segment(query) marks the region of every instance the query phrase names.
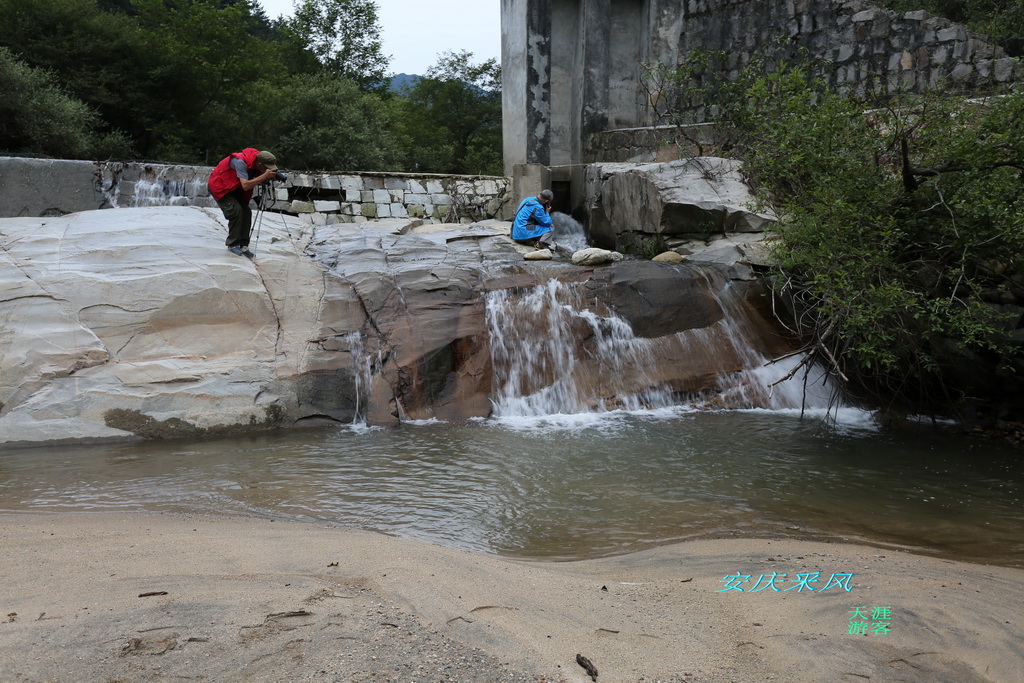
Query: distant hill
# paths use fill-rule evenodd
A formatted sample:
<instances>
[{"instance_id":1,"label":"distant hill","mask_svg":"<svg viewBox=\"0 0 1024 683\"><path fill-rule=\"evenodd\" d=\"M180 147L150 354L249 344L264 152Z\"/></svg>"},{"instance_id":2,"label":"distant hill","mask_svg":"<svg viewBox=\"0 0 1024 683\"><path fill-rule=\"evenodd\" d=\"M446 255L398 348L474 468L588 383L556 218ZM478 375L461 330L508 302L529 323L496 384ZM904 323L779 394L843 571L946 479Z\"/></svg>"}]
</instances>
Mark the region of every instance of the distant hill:
<instances>
[{"instance_id":1,"label":"distant hill","mask_svg":"<svg viewBox=\"0 0 1024 683\"><path fill-rule=\"evenodd\" d=\"M422 77L418 75L412 75L401 73L392 77L389 87L389 91L396 92L414 86Z\"/></svg>"}]
</instances>

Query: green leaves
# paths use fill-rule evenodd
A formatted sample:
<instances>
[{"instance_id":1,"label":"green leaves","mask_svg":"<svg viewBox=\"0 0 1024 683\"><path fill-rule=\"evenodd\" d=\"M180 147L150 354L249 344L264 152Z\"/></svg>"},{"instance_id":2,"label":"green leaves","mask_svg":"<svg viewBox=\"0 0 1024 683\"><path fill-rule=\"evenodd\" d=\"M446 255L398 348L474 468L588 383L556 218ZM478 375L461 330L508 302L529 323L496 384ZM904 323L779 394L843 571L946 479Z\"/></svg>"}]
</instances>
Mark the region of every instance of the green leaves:
<instances>
[{"instance_id":1,"label":"green leaves","mask_svg":"<svg viewBox=\"0 0 1024 683\"><path fill-rule=\"evenodd\" d=\"M320 61L332 73L358 82L365 89L383 89L386 85L386 73L388 58L383 55L377 16L377 4L372 0L303 0L296 5L294 16L287 24L288 28Z\"/></svg>"},{"instance_id":2,"label":"green leaves","mask_svg":"<svg viewBox=\"0 0 1024 683\"><path fill-rule=\"evenodd\" d=\"M1001 305L1024 302L1024 117L1024 91L984 100L968 100L938 92L892 96L884 107L872 109L863 101L830 90L814 77L812 67L781 65L766 72L745 73L745 91L718 101L719 121L757 191L758 206L780 216L776 254L781 264L780 278L795 292L798 313L812 349L824 347L843 373L856 379L861 390L920 409L929 390L970 391L950 370L965 358L983 358L996 365L1021 353L1010 341L1019 313L1003 316Z\"/></svg>"},{"instance_id":3,"label":"green leaves","mask_svg":"<svg viewBox=\"0 0 1024 683\"><path fill-rule=\"evenodd\" d=\"M409 151L405 167L409 171L487 175L502 175L502 163L500 68L494 58L479 64L472 63L472 52L441 53L437 63L428 70L428 74L406 91L400 105L400 130L409 142Z\"/></svg>"}]
</instances>

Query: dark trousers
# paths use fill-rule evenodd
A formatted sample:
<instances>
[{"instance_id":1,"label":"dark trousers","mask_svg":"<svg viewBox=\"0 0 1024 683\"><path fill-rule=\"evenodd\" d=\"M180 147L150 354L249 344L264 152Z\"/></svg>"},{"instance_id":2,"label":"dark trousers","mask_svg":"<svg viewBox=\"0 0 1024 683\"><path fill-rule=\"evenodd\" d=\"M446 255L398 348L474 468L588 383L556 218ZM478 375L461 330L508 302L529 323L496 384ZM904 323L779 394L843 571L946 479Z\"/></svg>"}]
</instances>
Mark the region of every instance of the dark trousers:
<instances>
[{"instance_id":1,"label":"dark trousers","mask_svg":"<svg viewBox=\"0 0 1024 683\"><path fill-rule=\"evenodd\" d=\"M220 199L216 200L228 222L228 236L226 240L226 246L230 248L236 246L243 248L248 247L250 239L252 216L252 211L245 200L241 190L236 190L229 193Z\"/></svg>"}]
</instances>

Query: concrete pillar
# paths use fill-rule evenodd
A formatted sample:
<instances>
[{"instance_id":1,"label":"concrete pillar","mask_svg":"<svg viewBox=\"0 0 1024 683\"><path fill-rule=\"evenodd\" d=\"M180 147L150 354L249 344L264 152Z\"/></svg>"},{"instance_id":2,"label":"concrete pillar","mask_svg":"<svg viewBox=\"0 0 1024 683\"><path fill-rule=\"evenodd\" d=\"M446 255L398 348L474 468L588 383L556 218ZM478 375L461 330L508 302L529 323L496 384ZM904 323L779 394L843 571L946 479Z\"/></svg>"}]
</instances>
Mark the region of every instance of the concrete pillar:
<instances>
[{"instance_id":1,"label":"concrete pillar","mask_svg":"<svg viewBox=\"0 0 1024 683\"><path fill-rule=\"evenodd\" d=\"M502 0L503 149L505 174L511 175L512 167L519 163L550 163L551 110L550 89L551 54L551 0Z\"/></svg>"},{"instance_id":2,"label":"concrete pillar","mask_svg":"<svg viewBox=\"0 0 1024 683\"><path fill-rule=\"evenodd\" d=\"M526 197L538 195L542 190L550 188L550 171L546 166L539 164L515 164L511 175L513 182L513 191L517 203Z\"/></svg>"}]
</instances>

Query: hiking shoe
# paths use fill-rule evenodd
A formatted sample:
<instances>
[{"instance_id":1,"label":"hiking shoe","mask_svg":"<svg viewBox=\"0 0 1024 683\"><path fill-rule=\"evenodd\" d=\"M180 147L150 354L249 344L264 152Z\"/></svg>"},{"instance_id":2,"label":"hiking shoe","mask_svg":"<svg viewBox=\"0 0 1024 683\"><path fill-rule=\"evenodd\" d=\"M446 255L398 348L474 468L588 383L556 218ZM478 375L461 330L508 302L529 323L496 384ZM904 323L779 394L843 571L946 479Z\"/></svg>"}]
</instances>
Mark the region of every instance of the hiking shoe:
<instances>
[{"instance_id":1,"label":"hiking shoe","mask_svg":"<svg viewBox=\"0 0 1024 683\"><path fill-rule=\"evenodd\" d=\"M235 246L233 246L229 248L230 252L237 255L243 255L243 252L241 247Z\"/></svg>"},{"instance_id":2,"label":"hiking shoe","mask_svg":"<svg viewBox=\"0 0 1024 683\"><path fill-rule=\"evenodd\" d=\"M250 259L254 259L254 253L249 250L248 247L242 247L240 254Z\"/></svg>"}]
</instances>

